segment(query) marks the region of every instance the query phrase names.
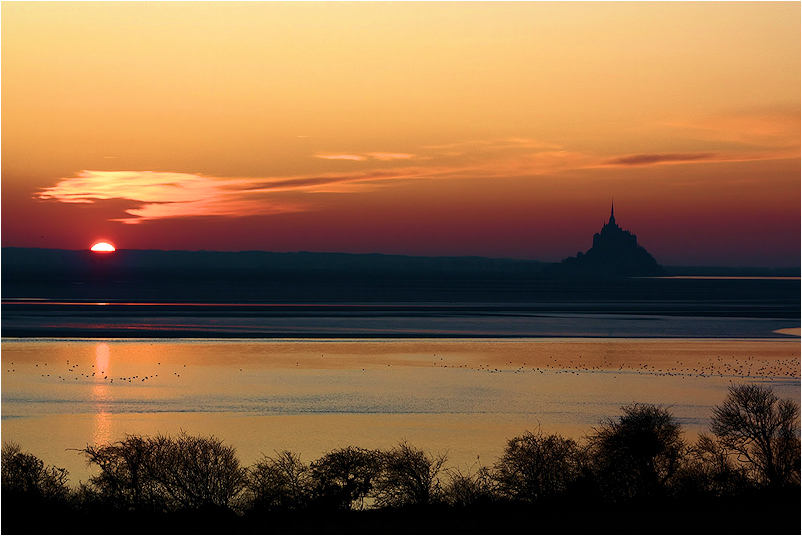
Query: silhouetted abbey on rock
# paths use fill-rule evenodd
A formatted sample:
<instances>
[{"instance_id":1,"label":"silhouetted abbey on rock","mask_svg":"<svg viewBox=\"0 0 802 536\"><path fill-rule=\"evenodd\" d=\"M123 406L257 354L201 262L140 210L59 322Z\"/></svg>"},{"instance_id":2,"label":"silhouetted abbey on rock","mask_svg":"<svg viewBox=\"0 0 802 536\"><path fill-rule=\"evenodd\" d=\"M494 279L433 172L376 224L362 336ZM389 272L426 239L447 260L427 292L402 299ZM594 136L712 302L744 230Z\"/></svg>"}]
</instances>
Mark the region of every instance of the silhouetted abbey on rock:
<instances>
[{"instance_id":1,"label":"silhouetted abbey on rock","mask_svg":"<svg viewBox=\"0 0 802 536\"><path fill-rule=\"evenodd\" d=\"M615 220L614 211L614 206L611 206L611 213L609 221L603 226L600 232L594 235L592 248L584 254L579 252L576 257L570 257L553 266L553 275L562 277L609 278L647 276L660 276L665 275L664 270L644 248L638 245L636 235L619 227Z\"/></svg>"}]
</instances>

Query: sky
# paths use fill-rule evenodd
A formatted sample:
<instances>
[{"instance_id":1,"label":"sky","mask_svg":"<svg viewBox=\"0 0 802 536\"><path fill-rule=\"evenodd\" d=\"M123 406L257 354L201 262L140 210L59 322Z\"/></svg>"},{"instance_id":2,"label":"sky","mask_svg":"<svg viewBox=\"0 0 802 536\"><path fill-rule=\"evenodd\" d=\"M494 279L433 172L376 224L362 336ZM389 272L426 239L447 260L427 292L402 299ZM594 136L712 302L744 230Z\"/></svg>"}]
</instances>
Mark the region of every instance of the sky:
<instances>
[{"instance_id":1,"label":"sky","mask_svg":"<svg viewBox=\"0 0 802 536\"><path fill-rule=\"evenodd\" d=\"M2 2L2 246L85 249L101 238L121 249L302 251L423 255L473 255L556 261L589 249L615 198L616 218L663 265L800 266L800 2L575 2L354 2L207 2Z\"/></svg>"}]
</instances>

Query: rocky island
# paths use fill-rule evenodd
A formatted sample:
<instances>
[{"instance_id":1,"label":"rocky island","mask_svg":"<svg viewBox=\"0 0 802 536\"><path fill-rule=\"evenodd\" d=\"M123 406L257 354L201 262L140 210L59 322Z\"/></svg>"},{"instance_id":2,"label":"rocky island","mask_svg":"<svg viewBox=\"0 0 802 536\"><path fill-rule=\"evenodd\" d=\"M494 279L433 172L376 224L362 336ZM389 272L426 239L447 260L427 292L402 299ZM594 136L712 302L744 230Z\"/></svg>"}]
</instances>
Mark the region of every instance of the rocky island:
<instances>
[{"instance_id":1,"label":"rocky island","mask_svg":"<svg viewBox=\"0 0 802 536\"><path fill-rule=\"evenodd\" d=\"M593 238L593 246L586 253L578 252L577 257L569 257L549 268L550 275L561 277L599 278L603 279L625 277L653 277L666 275L664 270L650 254L643 247L638 245L637 236L629 231L621 228L616 222L614 214L614 205L611 205L611 212L609 220Z\"/></svg>"}]
</instances>

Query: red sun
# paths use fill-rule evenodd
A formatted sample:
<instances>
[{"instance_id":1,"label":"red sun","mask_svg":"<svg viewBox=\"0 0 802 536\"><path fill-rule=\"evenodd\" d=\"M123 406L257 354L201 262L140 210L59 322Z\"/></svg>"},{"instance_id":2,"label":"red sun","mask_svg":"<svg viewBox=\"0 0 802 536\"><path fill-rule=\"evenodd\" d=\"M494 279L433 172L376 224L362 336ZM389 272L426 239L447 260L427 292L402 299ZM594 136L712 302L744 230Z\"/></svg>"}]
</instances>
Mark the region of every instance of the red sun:
<instances>
[{"instance_id":1,"label":"red sun","mask_svg":"<svg viewBox=\"0 0 802 536\"><path fill-rule=\"evenodd\" d=\"M113 245L107 242L97 242L91 247L91 251L96 252L113 252L117 249Z\"/></svg>"}]
</instances>

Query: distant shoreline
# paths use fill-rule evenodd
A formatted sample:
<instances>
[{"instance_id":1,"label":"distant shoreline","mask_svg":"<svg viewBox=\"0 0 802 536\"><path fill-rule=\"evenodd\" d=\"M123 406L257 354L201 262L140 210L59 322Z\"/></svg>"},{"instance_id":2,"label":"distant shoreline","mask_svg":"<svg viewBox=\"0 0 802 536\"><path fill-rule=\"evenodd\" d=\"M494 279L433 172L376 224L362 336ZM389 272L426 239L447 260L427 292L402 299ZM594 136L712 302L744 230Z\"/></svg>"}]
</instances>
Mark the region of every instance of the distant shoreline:
<instances>
[{"instance_id":1,"label":"distant shoreline","mask_svg":"<svg viewBox=\"0 0 802 536\"><path fill-rule=\"evenodd\" d=\"M271 340L297 339L310 340L320 339L355 340L366 339L375 340L386 339L390 340L425 339L479 339L483 340L502 339L597 339L620 338L649 340L650 339L688 339L709 340L713 339L736 340L732 337L688 336L680 335L671 337L663 336L637 336L625 337L598 335L571 336L567 335L513 335L501 336L490 334L473 334L469 335L414 333L400 335L396 333L312 334L294 333L245 333L207 332L201 335L197 332L189 331L140 332L134 333L123 331L96 332L88 331L62 331L8 330L3 330L0 339L140 339L180 339ZM775 341L799 339L799 335L781 334L762 337L743 337L744 340L762 339Z\"/></svg>"},{"instance_id":2,"label":"distant shoreline","mask_svg":"<svg viewBox=\"0 0 802 536\"><path fill-rule=\"evenodd\" d=\"M95 280L100 277L133 277L182 279L188 276L226 278L234 274L238 277L260 278L303 274L327 277L345 275L375 277L429 278L436 277L508 277L546 280L554 278L571 280L576 278L553 273L553 269L562 263L558 261L543 261L531 259L473 256L420 256L374 253L288 252L246 251L197 251L120 249L110 254L100 254L86 250L70 250L41 248L3 247L1 251L3 279L24 281L72 278ZM713 277L802 277L802 267L663 265L667 277L692 276Z\"/></svg>"},{"instance_id":3,"label":"distant shoreline","mask_svg":"<svg viewBox=\"0 0 802 536\"><path fill-rule=\"evenodd\" d=\"M411 329L381 330L368 327L339 328L335 326L323 327L291 327L284 329L245 329L232 326L227 329L207 329L201 326L187 329L166 325L160 329L142 327L132 324L125 328L55 327L8 326L5 318L0 338L5 339L164 339L280 340L285 339L294 340L408 340L421 339L444 340L448 339L467 340L584 339L617 339L640 340L675 339L698 340L799 340L801 328L781 319L741 319L744 323L761 322L760 327L754 327L748 332L738 324L731 326L723 319L726 324L703 332L690 332L686 330L668 330L650 333L627 330L616 327L606 328L608 332L602 333L587 328L581 333L582 325L577 326L573 331L566 330L561 332L522 328L520 332L503 331L502 327L494 331L472 331ZM687 318L691 323L695 318Z\"/></svg>"}]
</instances>

